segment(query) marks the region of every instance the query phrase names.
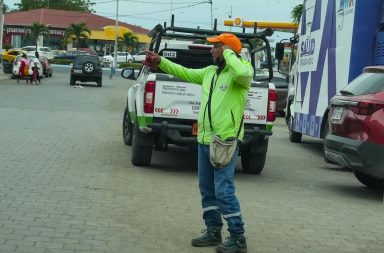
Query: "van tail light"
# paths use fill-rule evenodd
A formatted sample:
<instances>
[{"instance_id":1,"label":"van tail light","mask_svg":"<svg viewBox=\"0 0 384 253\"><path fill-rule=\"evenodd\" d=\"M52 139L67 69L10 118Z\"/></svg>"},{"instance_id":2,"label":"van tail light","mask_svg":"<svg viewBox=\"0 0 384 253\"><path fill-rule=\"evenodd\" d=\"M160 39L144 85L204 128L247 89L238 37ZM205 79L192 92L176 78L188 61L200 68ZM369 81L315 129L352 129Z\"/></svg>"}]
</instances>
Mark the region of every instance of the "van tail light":
<instances>
[{"instance_id":1,"label":"van tail light","mask_svg":"<svg viewBox=\"0 0 384 253\"><path fill-rule=\"evenodd\" d=\"M384 109L384 104L382 103L363 102L358 102L356 106L351 107L351 109L355 114L362 115L370 115L377 111L381 109Z\"/></svg>"},{"instance_id":2,"label":"van tail light","mask_svg":"<svg viewBox=\"0 0 384 253\"><path fill-rule=\"evenodd\" d=\"M154 111L155 92L156 82L154 81L147 81L145 85L144 92L144 113L153 113Z\"/></svg>"},{"instance_id":3,"label":"van tail light","mask_svg":"<svg viewBox=\"0 0 384 253\"><path fill-rule=\"evenodd\" d=\"M267 121L270 122L274 122L276 118L276 108L277 94L276 90L269 90L268 95L268 106Z\"/></svg>"}]
</instances>

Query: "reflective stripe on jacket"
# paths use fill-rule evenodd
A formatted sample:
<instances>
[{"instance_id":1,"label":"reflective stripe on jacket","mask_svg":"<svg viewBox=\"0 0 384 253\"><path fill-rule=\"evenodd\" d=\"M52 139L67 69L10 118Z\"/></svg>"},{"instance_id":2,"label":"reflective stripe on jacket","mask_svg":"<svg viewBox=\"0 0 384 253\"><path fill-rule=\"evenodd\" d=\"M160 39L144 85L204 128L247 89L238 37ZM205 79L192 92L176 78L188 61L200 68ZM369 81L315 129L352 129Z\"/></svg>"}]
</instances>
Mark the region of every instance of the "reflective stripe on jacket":
<instances>
[{"instance_id":1,"label":"reflective stripe on jacket","mask_svg":"<svg viewBox=\"0 0 384 253\"><path fill-rule=\"evenodd\" d=\"M213 65L200 69L188 69L163 57L158 65L161 70L174 76L189 82L202 85L202 90L200 107L198 121L198 142L202 144L209 144L212 130L209 123L208 112L208 103L211 81L214 76L214 87L211 104L211 108L212 126L215 134L220 136L220 138L224 140L230 137L236 137L244 111L247 97L254 71L251 64L243 59L239 58L231 49L225 49L223 53L226 64L218 76L216 73L218 67ZM242 141L244 132L242 127L239 137Z\"/></svg>"}]
</instances>

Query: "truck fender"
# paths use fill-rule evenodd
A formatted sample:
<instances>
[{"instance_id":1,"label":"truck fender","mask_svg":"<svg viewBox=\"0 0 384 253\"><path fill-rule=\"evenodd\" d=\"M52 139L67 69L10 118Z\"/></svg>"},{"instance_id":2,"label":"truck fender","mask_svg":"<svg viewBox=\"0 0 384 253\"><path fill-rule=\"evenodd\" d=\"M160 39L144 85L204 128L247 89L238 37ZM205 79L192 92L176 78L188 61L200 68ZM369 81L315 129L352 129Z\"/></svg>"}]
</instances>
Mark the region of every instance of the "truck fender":
<instances>
[{"instance_id":1,"label":"truck fender","mask_svg":"<svg viewBox=\"0 0 384 253\"><path fill-rule=\"evenodd\" d=\"M134 97L133 88L131 88L128 90L127 99L127 105L129 113L131 113L136 114L135 109L135 101ZM131 117L132 121L133 124L133 117Z\"/></svg>"}]
</instances>

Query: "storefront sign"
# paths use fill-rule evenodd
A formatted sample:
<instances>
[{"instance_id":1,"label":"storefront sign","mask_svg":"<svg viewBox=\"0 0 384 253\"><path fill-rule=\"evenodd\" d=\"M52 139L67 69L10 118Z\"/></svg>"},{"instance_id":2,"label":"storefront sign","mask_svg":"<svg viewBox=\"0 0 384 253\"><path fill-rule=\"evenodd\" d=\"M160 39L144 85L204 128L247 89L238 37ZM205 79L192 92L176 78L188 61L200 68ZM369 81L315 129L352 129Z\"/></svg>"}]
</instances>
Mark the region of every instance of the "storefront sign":
<instances>
[{"instance_id":1,"label":"storefront sign","mask_svg":"<svg viewBox=\"0 0 384 253\"><path fill-rule=\"evenodd\" d=\"M19 34L21 35L28 34L32 31L31 30L30 28L14 27L9 27L5 30L7 34ZM49 29L49 35L52 37L64 37L64 30L54 29Z\"/></svg>"}]
</instances>

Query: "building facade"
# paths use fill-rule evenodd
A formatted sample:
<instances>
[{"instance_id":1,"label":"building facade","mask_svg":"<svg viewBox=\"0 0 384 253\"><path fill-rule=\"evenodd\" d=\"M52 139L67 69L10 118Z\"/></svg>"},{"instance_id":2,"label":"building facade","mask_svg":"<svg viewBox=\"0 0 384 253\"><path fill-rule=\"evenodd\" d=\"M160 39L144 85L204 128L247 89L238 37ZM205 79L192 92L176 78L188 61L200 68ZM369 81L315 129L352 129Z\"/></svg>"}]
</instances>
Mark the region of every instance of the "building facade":
<instances>
[{"instance_id":1,"label":"building facade","mask_svg":"<svg viewBox=\"0 0 384 253\"><path fill-rule=\"evenodd\" d=\"M108 54L114 50L115 35L105 31L107 27L115 26L115 20L100 16L93 13L84 12L49 9L44 8L27 11L8 13L4 15L3 46L6 47L19 48L24 46L35 45L35 42L31 40L29 36L30 26L35 22L42 24L48 27L49 33L48 37L40 38L38 42L39 46L48 46L52 49L57 50L68 50L75 45L64 43L64 36L65 30L72 24L85 23L91 33L87 44L89 48L93 49L101 55ZM141 27L121 22L119 22L119 29L130 32L138 38L138 42L133 51L140 51L146 49L151 39L147 36L148 30ZM125 47L121 45L120 47Z\"/></svg>"}]
</instances>

